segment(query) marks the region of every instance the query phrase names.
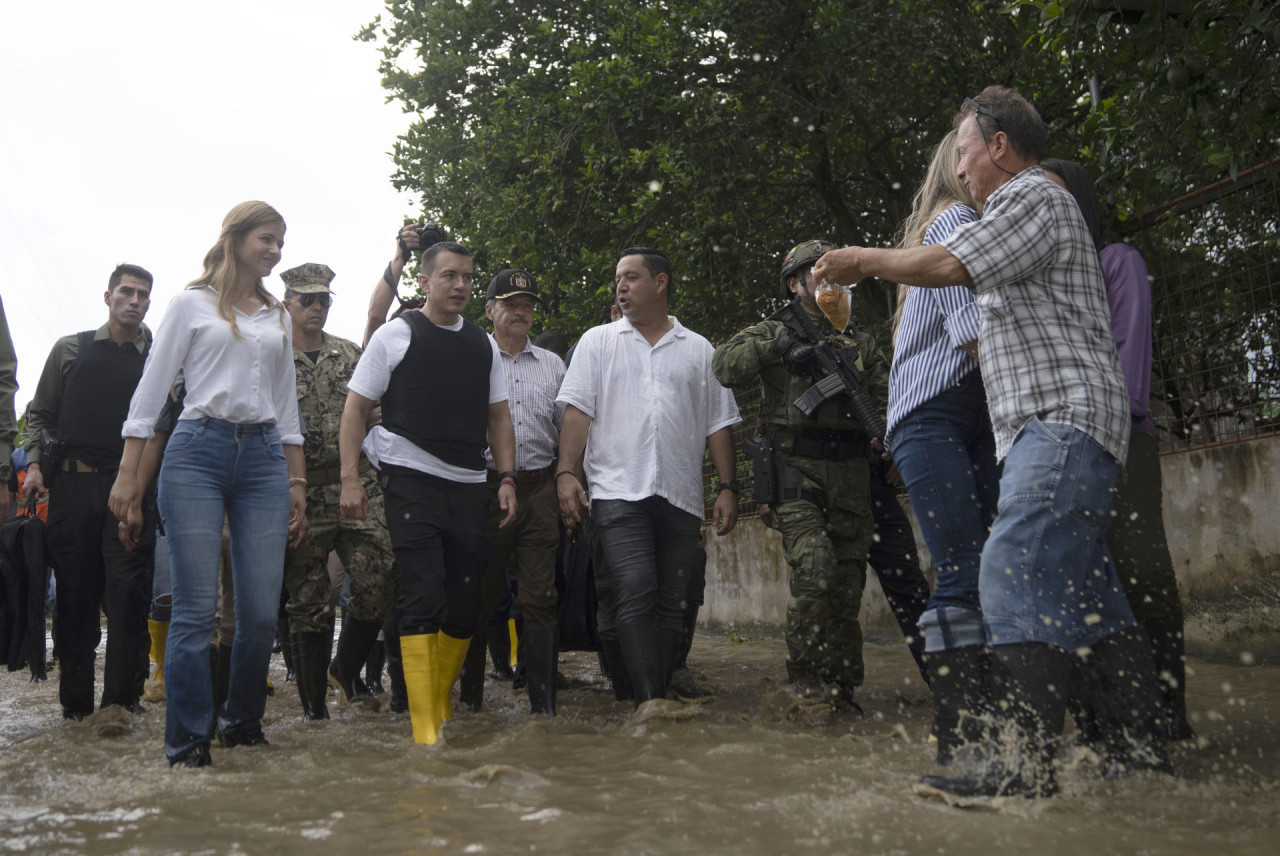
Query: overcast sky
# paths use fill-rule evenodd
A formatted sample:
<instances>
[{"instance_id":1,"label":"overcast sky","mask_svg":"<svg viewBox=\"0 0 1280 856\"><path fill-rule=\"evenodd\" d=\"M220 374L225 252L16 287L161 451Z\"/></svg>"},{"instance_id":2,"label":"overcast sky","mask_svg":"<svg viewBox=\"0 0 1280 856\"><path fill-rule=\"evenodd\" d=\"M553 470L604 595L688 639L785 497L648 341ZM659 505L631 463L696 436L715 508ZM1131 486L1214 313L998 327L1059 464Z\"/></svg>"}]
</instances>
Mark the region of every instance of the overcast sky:
<instances>
[{"instance_id":1,"label":"overcast sky","mask_svg":"<svg viewBox=\"0 0 1280 856\"><path fill-rule=\"evenodd\" d=\"M288 225L280 271L307 261L324 262L335 270L335 303L327 330L359 342L371 286L389 261L402 217L417 213L417 197L391 188L391 147L412 118L383 101L376 46L351 37L383 10L381 0L219 0L213 3L150 0L25 2L0 6L0 289L19 360L18 415L32 396L49 351L57 337L104 324L106 279L117 263L127 261L147 267L157 280L147 325L159 327L171 296L201 273L203 256L218 237L222 219L232 206L247 199L265 200L282 213ZM266 284L279 297L284 289L275 274Z\"/></svg>"}]
</instances>

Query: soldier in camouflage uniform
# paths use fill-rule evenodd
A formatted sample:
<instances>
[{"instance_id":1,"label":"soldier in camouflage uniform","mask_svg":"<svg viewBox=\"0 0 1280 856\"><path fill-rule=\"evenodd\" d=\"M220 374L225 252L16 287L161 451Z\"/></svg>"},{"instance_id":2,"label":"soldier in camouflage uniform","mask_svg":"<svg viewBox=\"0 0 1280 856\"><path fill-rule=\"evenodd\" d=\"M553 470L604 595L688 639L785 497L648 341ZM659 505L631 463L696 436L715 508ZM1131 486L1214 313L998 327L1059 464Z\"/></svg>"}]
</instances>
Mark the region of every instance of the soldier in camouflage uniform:
<instances>
[{"instance_id":1,"label":"soldier in camouflage uniform","mask_svg":"<svg viewBox=\"0 0 1280 856\"><path fill-rule=\"evenodd\" d=\"M376 473L362 456L360 462L361 481L369 497L370 512L366 520L341 517L338 437L341 417L347 396L347 384L362 350L354 343L322 332L329 310L333 271L323 264L308 263L281 273L286 289L284 304L292 319L297 390L300 412L305 431L304 450L307 467L307 515L312 527L306 542L288 551L284 577L289 596L288 610L297 684L305 720L328 718L325 699L328 682L333 684L345 702L368 692L357 676L377 638L383 620L390 616L397 596L397 576ZM334 660L330 663L333 619L327 557L335 549L348 576L351 591ZM378 422L375 408L370 425Z\"/></svg>"},{"instance_id":2,"label":"soldier in camouflage uniform","mask_svg":"<svg viewBox=\"0 0 1280 856\"><path fill-rule=\"evenodd\" d=\"M812 350L784 325L791 313L803 310L836 348L849 348L850 361L863 373L864 389L881 413L887 404L888 363L869 336L837 334L818 310L810 268L831 244L811 240L793 248L784 261L780 278L784 296L794 295L795 301L779 315L741 331L716 350L712 368L719 382L735 390L759 381L762 392L757 440L773 465L778 493L772 505L761 503L761 519L779 530L791 573L786 628L788 678L798 696L824 699L836 706L853 706L853 690L863 682L862 634L858 619L874 525L869 498L869 460L882 438L871 438L850 412L848 396L842 392L822 403L808 416L793 404L820 376L812 360Z\"/></svg>"}]
</instances>

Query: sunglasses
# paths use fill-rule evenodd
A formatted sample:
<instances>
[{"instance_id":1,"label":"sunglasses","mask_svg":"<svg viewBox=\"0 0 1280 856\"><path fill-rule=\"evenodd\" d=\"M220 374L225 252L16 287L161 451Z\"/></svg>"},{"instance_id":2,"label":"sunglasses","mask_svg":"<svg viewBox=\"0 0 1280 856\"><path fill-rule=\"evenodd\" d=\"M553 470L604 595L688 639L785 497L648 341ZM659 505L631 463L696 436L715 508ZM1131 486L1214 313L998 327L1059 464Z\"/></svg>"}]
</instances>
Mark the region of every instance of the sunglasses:
<instances>
[{"instance_id":1,"label":"sunglasses","mask_svg":"<svg viewBox=\"0 0 1280 856\"><path fill-rule=\"evenodd\" d=\"M314 303L318 302L322 308L328 309L331 304L331 295L326 293L308 293L297 295L297 299L301 306L305 308L311 307Z\"/></svg>"},{"instance_id":2,"label":"sunglasses","mask_svg":"<svg viewBox=\"0 0 1280 856\"><path fill-rule=\"evenodd\" d=\"M995 122L998 132L1003 130L1001 120L994 113L980 104L970 97L965 97L962 107L962 110L968 107L972 107L976 114L986 116ZM975 119L975 121L983 138L984 142L988 141L981 123Z\"/></svg>"}]
</instances>

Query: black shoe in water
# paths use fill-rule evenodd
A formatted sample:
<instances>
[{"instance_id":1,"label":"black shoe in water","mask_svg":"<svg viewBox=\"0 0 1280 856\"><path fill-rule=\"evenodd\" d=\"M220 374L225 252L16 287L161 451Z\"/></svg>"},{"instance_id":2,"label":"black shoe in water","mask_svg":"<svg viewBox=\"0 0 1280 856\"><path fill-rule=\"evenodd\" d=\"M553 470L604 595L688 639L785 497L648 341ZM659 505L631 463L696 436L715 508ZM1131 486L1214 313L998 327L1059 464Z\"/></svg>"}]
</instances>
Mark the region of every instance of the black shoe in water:
<instances>
[{"instance_id":1,"label":"black shoe in water","mask_svg":"<svg viewBox=\"0 0 1280 856\"><path fill-rule=\"evenodd\" d=\"M193 768L211 766L211 759L208 744L201 744L191 748L177 757L169 759L170 766L179 766Z\"/></svg>"},{"instance_id":2,"label":"black shoe in water","mask_svg":"<svg viewBox=\"0 0 1280 856\"><path fill-rule=\"evenodd\" d=\"M260 726L252 729L238 732L225 732L219 729L217 733L220 746L225 749L234 748L240 746L260 746L269 744Z\"/></svg>"}]
</instances>

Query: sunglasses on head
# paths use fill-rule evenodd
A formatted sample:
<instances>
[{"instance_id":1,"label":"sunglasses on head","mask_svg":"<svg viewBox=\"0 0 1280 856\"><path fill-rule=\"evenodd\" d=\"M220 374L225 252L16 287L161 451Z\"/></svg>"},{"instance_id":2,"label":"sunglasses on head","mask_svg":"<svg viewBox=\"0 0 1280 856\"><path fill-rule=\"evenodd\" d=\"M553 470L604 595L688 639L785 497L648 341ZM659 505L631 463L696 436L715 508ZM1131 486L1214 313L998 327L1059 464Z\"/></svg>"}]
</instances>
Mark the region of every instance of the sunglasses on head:
<instances>
[{"instance_id":1,"label":"sunglasses on head","mask_svg":"<svg viewBox=\"0 0 1280 856\"><path fill-rule=\"evenodd\" d=\"M331 295L327 293L308 293L297 295L297 299L301 306L306 308L311 306L318 301L322 308L328 309L331 304Z\"/></svg>"}]
</instances>

